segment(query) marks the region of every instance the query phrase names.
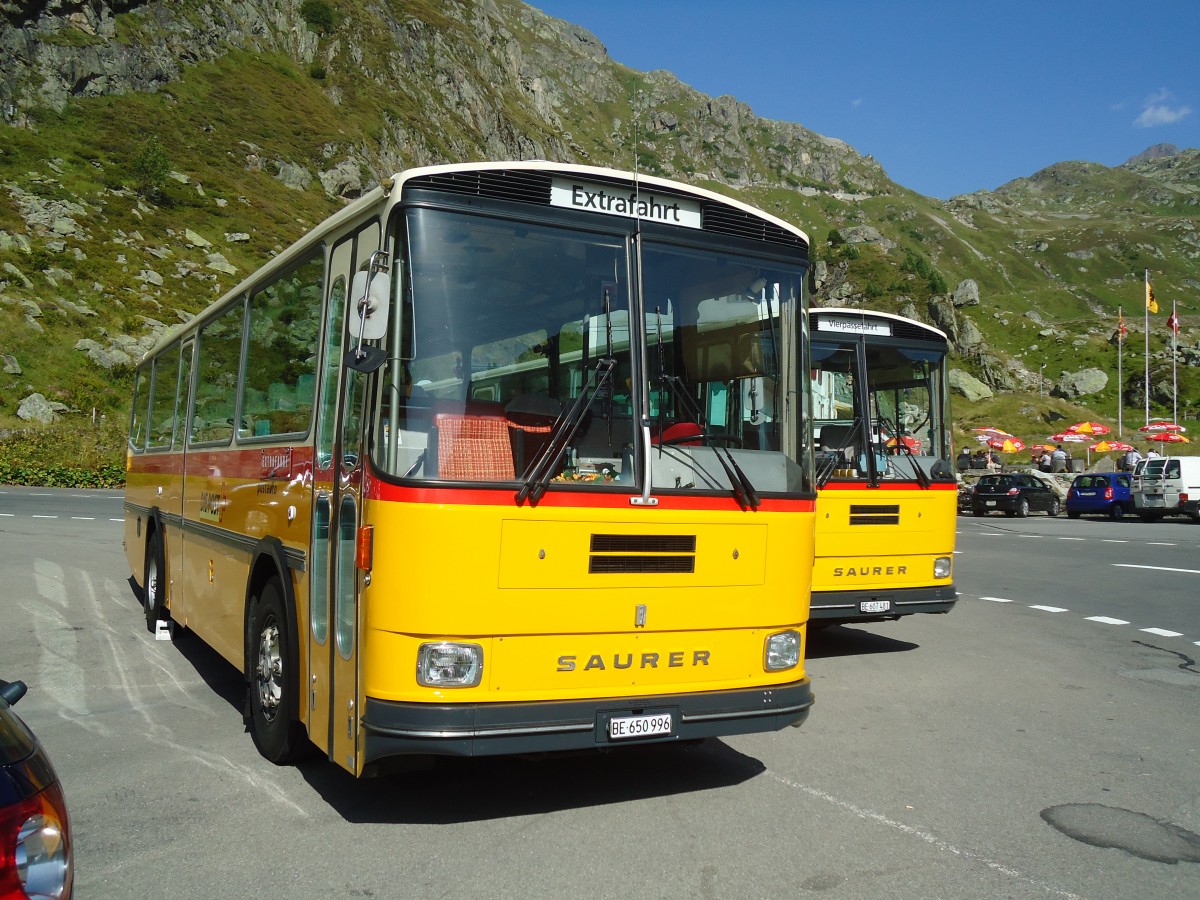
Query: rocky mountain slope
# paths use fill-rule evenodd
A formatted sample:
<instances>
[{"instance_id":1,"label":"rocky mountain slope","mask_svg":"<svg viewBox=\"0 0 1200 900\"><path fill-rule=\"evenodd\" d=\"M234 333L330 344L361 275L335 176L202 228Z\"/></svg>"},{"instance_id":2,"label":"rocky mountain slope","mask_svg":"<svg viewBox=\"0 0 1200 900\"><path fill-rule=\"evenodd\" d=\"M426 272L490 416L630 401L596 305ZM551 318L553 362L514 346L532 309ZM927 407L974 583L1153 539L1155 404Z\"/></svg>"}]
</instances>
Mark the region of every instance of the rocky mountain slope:
<instances>
[{"instance_id":1,"label":"rocky mountain slope","mask_svg":"<svg viewBox=\"0 0 1200 900\"><path fill-rule=\"evenodd\" d=\"M730 192L800 225L813 237L815 304L866 305L916 316L944 328L955 342L963 421L998 407L1034 428L1069 414L1114 420L1119 389L1131 414L1144 407L1143 271L1149 270L1164 312L1151 319L1151 400L1157 412L1172 412L1172 370L1166 316L1173 298L1181 305L1178 366L1180 418L1200 418L1200 151L1153 148L1117 168L1067 161L1001 187L940 202L894 184L878 162L798 124L765 120L735 98L702 96L667 72L635 72L612 60L594 35L511 0L0 0L0 427L102 414L124 420L131 364L164 328L193 314L308 227L394 170L462 158L546 158L634 168ZM1131 333L1124 352L1124 386L1117 386L1114 332L1120 307Z\"/></svg>"}]
</instances>

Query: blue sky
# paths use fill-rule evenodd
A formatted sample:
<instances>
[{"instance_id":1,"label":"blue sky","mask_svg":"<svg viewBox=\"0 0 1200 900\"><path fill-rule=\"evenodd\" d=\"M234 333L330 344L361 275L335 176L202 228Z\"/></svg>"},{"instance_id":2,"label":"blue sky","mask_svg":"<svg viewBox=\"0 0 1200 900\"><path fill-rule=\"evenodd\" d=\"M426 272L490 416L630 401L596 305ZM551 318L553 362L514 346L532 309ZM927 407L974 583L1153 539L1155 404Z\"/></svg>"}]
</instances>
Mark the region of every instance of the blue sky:
<instances>
[{"instance_id":1,"label":"blue sky","mask_svg":"<svg viewBox=\"0 0 1200 900\"><path fill-rule=\"evenodd\" d=\"M1116 166L1156 143L1200 148L1200 1L1120 2L1113 0L1003 0L617 0L526 0L546 13L585 27L598 37L614 60L640 72L664 68L706 95L732 94L763 117L795 122L821 134L844 140L862 154L873 156L895 182L929 196L943 198L997 186L1060 161L1081 160Z\"/></svg>"}]
</instances>

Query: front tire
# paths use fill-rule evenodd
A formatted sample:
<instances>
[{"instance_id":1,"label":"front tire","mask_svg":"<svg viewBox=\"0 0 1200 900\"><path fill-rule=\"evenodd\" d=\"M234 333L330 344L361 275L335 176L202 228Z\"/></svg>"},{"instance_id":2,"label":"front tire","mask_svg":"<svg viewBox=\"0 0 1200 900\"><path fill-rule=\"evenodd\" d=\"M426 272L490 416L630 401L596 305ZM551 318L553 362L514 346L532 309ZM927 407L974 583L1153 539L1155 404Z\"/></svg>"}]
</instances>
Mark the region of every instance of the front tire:
<instances>
[{"instance_id":1,"label":"front tire","mask_svg":"<svg viewBox=\"0 0 1200 900\"><path fill-rule=\"evenodd\" d=\"M248 629L247 678L249 726L254 743L263 757L278 765L288 765L300 759L306 747L306 739L301 724L293 719L298 690L297 661L293 659L281 584L273 577L263 585L258 596L252 600Z\"/></svg>"}]
</instances>

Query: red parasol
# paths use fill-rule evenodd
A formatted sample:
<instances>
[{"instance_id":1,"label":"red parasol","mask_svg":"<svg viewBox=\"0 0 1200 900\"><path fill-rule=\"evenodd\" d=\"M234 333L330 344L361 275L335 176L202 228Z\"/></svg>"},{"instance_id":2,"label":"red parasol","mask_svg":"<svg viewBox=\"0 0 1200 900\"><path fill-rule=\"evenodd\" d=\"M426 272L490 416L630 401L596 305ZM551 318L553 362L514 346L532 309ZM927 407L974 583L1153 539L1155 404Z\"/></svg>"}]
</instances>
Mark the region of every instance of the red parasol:
<instances>
[{"instance_id":1,"label":"red parasol","mask_svg":"<svg viewBox=\"0 0 1200 900\"><path fill-rule=\"evenodd\" d=\"M1072 443L1081 443L1085 442L1089 439L1085 434L1076 432L1066 431L1048 437L1047 440L1053 441L1057 443L1061 443L1065 442Z\"/></svg>"},{"instance_id":2,"label":"red parasol","mask_svg":"<svg viewBox=\"0 0 1200 900\"><path fill-rule=\"evenodd\" d=\"M1148 440L1166 443L1190 443L1190 439L1183 435L1176 432L1161 432L1147 435Z\"/></svg>"},{"instance_id":3,"label":"red parasol","mask_svg":"<svg viewBox=\"0 0 1200 900\"><path fill-rule=\"evenodd\" d=\"M1100 452L1127 452L1135 448L1131 444L1119 441L1102 441L1089 446L1089 450Z\"/></svg>"},{"instance_id":4,"label":"red parasol","mask_svg":"<svg viewBox=\"0 0 1200 900\"><path fill-rule=\"evenodd\" d=\"M910 435L904 435L899 438L899 442L914 453L919 454L922 446L920 441ZM890 448L896 448L898 445L898 438L892 437L886 441L886 446Z\"/></svg>"},{"instance_id":5,"label":"red parasol","mask_svg":"<svg viewBox=\"0 0 1200 900\"><path fill-rule=\"evenodd\" d=\"M1026 448L1020 439L1010 437L1005 439L996 438L988 441L988 446L1006 453L1018 452Z\"/></svg>"},{"instance_id":6,"label":"red parasol","mask_svg":"<svg viewBox=\"0 0 1200 900\"><path fill-rule=\"evenodd\" d=\"M1186 428L1173 422L1163 421L1156 421L1140 427L1138 430L1145 433L1178 433L1185 432Z\"/></svg>"},{"instance_id":7,"label":"red parasol","mask_svg":"<svg viewBox=\"0 0 1200 900\"><path fill-rule=\"evenodd\" d=\"M1099 423L1085 421L1072 426L1065 430L1070 433L1085 435L1103 435L1112 432L1109 427Z\"/></svg>"}]
</instances>

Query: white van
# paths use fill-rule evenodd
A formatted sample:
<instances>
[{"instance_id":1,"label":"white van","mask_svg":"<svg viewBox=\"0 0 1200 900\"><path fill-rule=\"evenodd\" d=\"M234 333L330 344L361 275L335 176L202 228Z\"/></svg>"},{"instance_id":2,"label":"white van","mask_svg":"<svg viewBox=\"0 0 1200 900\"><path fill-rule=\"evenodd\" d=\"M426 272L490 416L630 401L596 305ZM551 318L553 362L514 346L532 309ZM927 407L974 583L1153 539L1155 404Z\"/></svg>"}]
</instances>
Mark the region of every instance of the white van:
<instances>
[{"instance_id":1,"label":"white van","mask_svg":"<svg viewBox=\"0 0 1200 900\"><path fill-rule=\"evenodd\" d=\"M1200 456L1151 458L1142 460L1135 465L1131 495L1135 512L1145 521L1154 521L1166 515L1188 515L1195 521L1200 522Z\"/></svg>"}]
</instances>

